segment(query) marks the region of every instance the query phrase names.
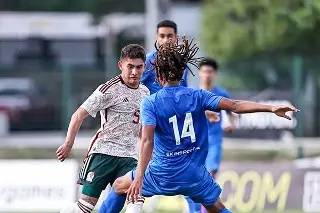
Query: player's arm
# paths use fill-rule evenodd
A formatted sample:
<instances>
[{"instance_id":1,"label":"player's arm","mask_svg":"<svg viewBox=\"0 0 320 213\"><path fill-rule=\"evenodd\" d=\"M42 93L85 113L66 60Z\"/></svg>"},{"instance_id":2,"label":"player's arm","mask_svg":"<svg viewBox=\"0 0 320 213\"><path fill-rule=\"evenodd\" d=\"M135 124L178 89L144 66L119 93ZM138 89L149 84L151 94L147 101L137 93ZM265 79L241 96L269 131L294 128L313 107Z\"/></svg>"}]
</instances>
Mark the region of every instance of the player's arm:
<instances>
[{"instance_id":1,"label":"player's arm","mask_svg":"<svg viewBox=\"0 0 320 213\"><path fill-rule=\"evenodd\" d=\"M279 116L284 118L291 119L289 116L285 115L285 112L289 111L293 111L297 112L298 111L295 107L291 106L277 106L271 105L261 104L254 102L247 101L241 100L235 100L224 98L222 98L219 103L218 105L218 109L223 110L227 110L240 114L246 113L265 112L270 112L275 113Z\"/></svg>"},{"instance_id":2,"label":"player's arm","mask_svg":"<svg viewBox=\"0 0 320 213\"><path fill-rule=\"evenodd\" d=\"M207 110L206 109L205 114L210 123L215 123L220 121L220 118L219 113Z\"/></svg>"},{"instance_id":3,"label":"player's arm","mask_svg":"<svg viewBox=\"0 0 320 213\"><path fill-rule=\"evenodd\" d=\"M66 145L71 147L73 146L76 135L80 128L83 122L84 118L88 116L89 114L86 110L80 107L73 113L73 114L71 118L67 132L67 135L65 141Z\"/></svg>"},{"instance_id":4,"label":"player's arm","mask_svg":"<svg viewBox=\"0 0 320 213\"><path fill-rule=\"evenodd\" d=\"M137 167L136 179L142 181L145 171L149 162L151 158L154 146L154 134L156 126L156 119L153 106L149 99L145 98L142 103L141 106L141 115L142 123L141 140L140 147L138 164Z\"/></svg>"},{"instance_id":5,"label":"player's arm","mask_svg":"<svg viewBox=\"0 0 320 213\"><path fill-rule=\"evenodd\" d=\"M236 115L230 111L227 111L227 114L229 119L230 125L228 127L224 128L224 131L228 132L232 132L235 128L236 126L235 122L236 124Z\"/></svg>"},{"instance_id":6,"label":"player's arm","mask_svg":"<svg viewBox=\"0 0 320 213\"><path fill-rule=\"evenodd\" d=\"M82 124L84 119L89 115L93 117L95 117L97 113L98 112L103 109L107 108L111 103L111 94L106 91L105 92L106 85L100 85L88 98L73 114L70 121L65 142L60 146L56 152L59 160L64 161L68 156L74 144L75 138Z\"/></svg>"},{"instance_id":7,"label":"player's arm","mask_svg":"<svg viewBox=\"0 0 320 213\"><path fill-rule=\"evenodd\" d=\"M241 114L246 113L265 112L269 112L274 113L278 116L283 117L290 120L290 116L286 115L285 113L289 111L291 111L298 112L299 110L292 106L278 106L261 104L254 102L247 101L241 100L235 100L222 97L206 91L202 91L203 95L204 105L205 110L217 111L218 110L228 110L235 113Z\"/></svg>"},{"instance_id":8,"label":"player's arm","mask_svg":"<svg viewBox=\"0 0 320 213\"><path fill-rule=\"evenodd\" d=\"M69 155L72 147L73 147L76 135L80 128L83 122L84 118L88 116L89 114L87 111L80 107L73 113L73 114L70 121L67 132L67 135L64 144L61 145L58 149L56 153L58 158L60 161L64 161Z\"/></svg>"}]
</instances>

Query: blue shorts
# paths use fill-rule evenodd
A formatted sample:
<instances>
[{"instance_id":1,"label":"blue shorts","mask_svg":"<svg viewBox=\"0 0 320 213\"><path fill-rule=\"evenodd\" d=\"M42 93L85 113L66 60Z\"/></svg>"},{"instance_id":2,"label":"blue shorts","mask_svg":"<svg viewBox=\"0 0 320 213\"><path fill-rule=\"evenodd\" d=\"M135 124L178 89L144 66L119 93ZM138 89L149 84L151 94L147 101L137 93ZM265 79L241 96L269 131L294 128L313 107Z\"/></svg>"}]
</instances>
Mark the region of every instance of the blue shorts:
<instances>
[{"instance_id":1,"label":"blue shorts","mask_svg":"<svg viewBox=\"0 0 320 213\"><path fill-rule=\"evenodd\" d=\"M199 173L203 173L201 181L190 181L192 180L185 181L181 178L177 177L173 180L169 182L161 181L160 175L155 175L150 170L150 166L148 166L144 175L142 191L142 195L146 197L150 197L154 195L160 195L169 196L182 195L190 197L194 202L199 203L205 206L210 206L216 202L220 196L222 190L220 186L215 181L205 167ZM137 170L131 170L131 177L133 181ZM191 178L193 175L188 172Z\"/></svg>"},{"instance_id":2,"label":"blue shorts","mask_svg":"<svg viewBox=\"0 0 320 213\"><path fill-rule=\"evenodd\" d=\"M223 136L218 135L216 136L210 136L208 137L209 141L208 156L207 154L206 163L206 168L207 168L209 172L216 172L219 170L220 164L223 156L222 144L222 140Z\"/></svg>"}]
</instances>

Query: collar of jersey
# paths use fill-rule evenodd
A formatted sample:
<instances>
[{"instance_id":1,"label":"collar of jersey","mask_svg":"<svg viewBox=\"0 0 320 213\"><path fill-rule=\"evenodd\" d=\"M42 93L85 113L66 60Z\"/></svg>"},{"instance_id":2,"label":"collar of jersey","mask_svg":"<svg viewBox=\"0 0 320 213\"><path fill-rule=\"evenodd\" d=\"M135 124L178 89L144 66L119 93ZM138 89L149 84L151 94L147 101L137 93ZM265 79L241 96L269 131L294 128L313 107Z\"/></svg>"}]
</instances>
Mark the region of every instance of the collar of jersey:
<instances>
[{"instance_id":1,"label":"collar of jersey","mask_svg":"<svg viewBox=\"0 0 320 213\"><path fill-rule=\"evenodd\" d=\"M131 87L126 84L123 79L121 75L121 73L119 76L121 83L130 89L138 89L140 85L140 84L136 87Z\"/></svg>"},{"instance_id":2,"label":"collar of jersey","mask_svg":"<svg viewBox=\"0 0 320 213\"><path fill-rule=\"evenodd\" d=\"M168 85L163 88L173 88L181 86L179 84L177 85Z\"/></svg>"}]
</instances>

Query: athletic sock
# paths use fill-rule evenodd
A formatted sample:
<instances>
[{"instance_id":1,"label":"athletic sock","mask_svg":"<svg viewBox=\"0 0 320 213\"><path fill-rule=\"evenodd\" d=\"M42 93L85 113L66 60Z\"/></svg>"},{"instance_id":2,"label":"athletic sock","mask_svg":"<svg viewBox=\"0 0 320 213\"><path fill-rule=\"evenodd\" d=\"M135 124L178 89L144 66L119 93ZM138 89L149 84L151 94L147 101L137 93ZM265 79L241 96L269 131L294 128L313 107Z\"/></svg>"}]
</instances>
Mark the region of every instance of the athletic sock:
<instances>
[{"instance_id":1,"label":"athletic sock","mask_svg":"<svg viewBox=\"0 0 320 213\"><path fill-rule=\"evenodd\" d=\"M128 203L125 213L142 213L142 211L143 205L145 200L144 197L139 197L137 201L133 203L134 202L128 202Z\"/></svg>"},{"instance_id":2,"label":"athletic sock","mask_svg":"<svg viewBox=\"0 0 320 213\"><path fill-rule=\"evenodd\" d=\"M93 205L87 202L82 199L79 199L77 203L78 207L85 213L91 213L93 211L94 207Z\"/></svg>"},{"instance_id":3,"label":"athletic sock","mask_svg":"<svg viewBox=\"0 0 320 213\"><path fill-rule=\"evenodd\" d=\"M99 210L99 213L118 213L122 210L125 203L126 197L127 196L122 195L118 195L114 190L112 187L107 197L103 202Z\"/></svg>"}]
</instances>

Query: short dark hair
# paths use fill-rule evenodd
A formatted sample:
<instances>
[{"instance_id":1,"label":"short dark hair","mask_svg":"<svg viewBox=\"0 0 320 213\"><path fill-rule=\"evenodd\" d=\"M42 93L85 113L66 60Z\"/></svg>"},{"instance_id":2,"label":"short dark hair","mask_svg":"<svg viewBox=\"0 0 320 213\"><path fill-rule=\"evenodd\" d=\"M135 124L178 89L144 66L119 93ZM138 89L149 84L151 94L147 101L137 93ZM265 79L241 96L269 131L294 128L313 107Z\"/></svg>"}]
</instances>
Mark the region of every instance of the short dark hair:
<instances>
[{"instance_id":1,"label":"short dark hair","mask_svg":"<svg viewBox=\"0 0 320 213\"><path fill-rule=\"evenodd\" d=\"M195 58L196 53L198 52L199 48L197 44L193 44L193 39L189 42L183 35L181 44L171 42L165 43L158 48L157 49L157 54L153 63L151 61L152 67L156 69L156 76L157 80L161 79L165 79L167 81L179 81L182 79L184 71L186 68L193 74L187 64L191 64L198 68L198 62L200 58Z\"/></svg>"},{"instance_id":2,"label":"short dark hair","mask_svg":"<svg viewBox=\"0 0 320 213\"><path fill-rule=\"evenodd\" d=\"M141 45L135 44L129 44L122 48L121 52L120 59L121 60L128 58L133 59L142 59L145 63L146 59L146 55L145 50Z\"/></svg>"},{"instance_id":3,"label":"short dark hair","mask_svg":"<svg viewBox=\"0 0 320 213\"><path fill-rule=\"evenodd\" d=\"M160 22L159 22L157 26L157 30L158 32L159 28L164 27L173 28L173 29L176 35L177 33L177 24L171 20L164 20Z\"/></svg>"},{"instance_id":4,"label":"short dark hair","mask_svg":"<svg viewBox=\"0 0 320 213\"><path fill-rule=\"evenodd\" d=\"M217 61L215 59L211 58L205 58L200 62L199 67L201 68L203 66L210 66L217 71L218 71L219 67L219 65Z\"/></svg>"}]
</instances>

